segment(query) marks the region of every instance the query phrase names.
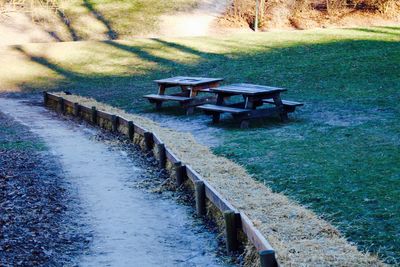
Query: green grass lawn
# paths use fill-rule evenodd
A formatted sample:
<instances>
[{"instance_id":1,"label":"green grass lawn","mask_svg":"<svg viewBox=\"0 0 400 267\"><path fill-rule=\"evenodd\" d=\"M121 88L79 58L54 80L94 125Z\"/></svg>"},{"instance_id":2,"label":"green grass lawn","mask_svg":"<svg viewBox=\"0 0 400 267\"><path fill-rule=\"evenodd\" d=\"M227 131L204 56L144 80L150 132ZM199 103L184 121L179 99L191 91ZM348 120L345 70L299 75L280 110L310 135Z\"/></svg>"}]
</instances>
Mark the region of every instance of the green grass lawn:
<instances>
[{"instance_id":1,"label":"green grass lawn","mask_svg":"<svg viewBox=\"0 0 400 267\"><path fill-rule=\"evenodd\" d=\"M0 80L3 91L66 90L95 98L135 113L152 112L152 107L140 97L145 94L155 92L156 88L152 80L177 75L213 76L226 78L227 83L244 82L280 86L289 89L283 98L305 102L305 106L292 115L290 122L284 124L275 119L255 122L249 130L238 130L233 123L227 122L221 124L223 143L214 151L244 165L255 178L265 182L276 191L283 192L319 213L339 227L351 241L357 242L360 248L376 252L389 262L400 262L400 96L400 27L380 27L359 29L321 30L232 35L228 37L176 39L142 39L126 42L91 42L39 44L8 48L2 51Z\"/></svg>"}]
</instances>

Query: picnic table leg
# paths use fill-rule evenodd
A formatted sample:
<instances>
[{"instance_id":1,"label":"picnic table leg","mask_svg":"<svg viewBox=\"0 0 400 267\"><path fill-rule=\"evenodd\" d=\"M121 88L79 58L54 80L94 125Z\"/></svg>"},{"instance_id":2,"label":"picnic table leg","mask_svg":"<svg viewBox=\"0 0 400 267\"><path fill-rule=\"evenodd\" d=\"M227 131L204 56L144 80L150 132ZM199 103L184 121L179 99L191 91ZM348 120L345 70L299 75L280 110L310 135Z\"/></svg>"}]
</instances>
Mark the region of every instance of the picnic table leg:
<instances>
[{"instance_id":1,"label":"picnic table leg","mask_svg":"<svg viewBox=\"0 0 400 267\"><path fill-rule=\"evenodd\" d=\"M188 107L186 110L186 115L192 115L194 112L194 107Z\"/></svg>"},{"instance_id":2,"label":"picnic table leg","mask_svg":"<svg viewBox=\"0 0 400 267\"><path fill-rule=\"evenodd\" d=\"M218 93L217 96L216 106L217 105L218 105L222 106L224 102L225 96L226 95ZM221 114L217 112L213 113L213 123L217 123L221 120L220 119Z\"/></svg>"},{"instance_id":3,"label":"picnic table leg","mask_svg":"<svg viewBox=\"0 0 400 267\"><path fill-rule=\"evenodd\" d=\"M159 87L158 95L159 94L160 95L164 95L165 93L166 86L164 84L160 84Z\"/></svg>"},{"instance_id":4,"label":"picnic table leg","mask_svg":"<svg viewBox=\"0 0 400 267\"><path fill-rule=\"evenodd\" d=\"M188 87L189 91L190 89L190 93L189 97L194 99L196 96L197 98L198 92L195 87ZM188 115L192 115L194 112L194 108L193 106L188 106L186 110L186 114ZM188 104L190 105L190 103Z\"/></svg>"},{"instance_id":5,"label":"picnic table leg","mask_svg":"<svg viewBox=\"0 0 400 267\"><path fill-rule=\"evenodd\" d=\"M214 113L213 116L213 120L212 118L213 123L218 123L220 120L220 115L222 114L218 113Z\"/></svg>"},{"instance_id":6,"label":"picnic table leg","mask_svg":"<svg viewBox=\"0 0 400 267\"><path fill-rule=\"evenodd\" d=\"M245 97L244 95L245 105L244 103L244 108L248 109L252 109L255 110L256 108L256 106L255 99L249 97ZM240 122L240 127L241 129L245 129L249 128L250 122L248 119L245 119Z\"/></svg>"},{"instance_id":7,"label":"picnic table leg","mask_svg":"<svg viewBox=\"0 0 400 267\"><path fill-rule=\"evenodd\" d=\"M241 129L245 129L249 128L249 124L250 124L249 120L242 120L240 126Z\"/></svg>"},{"instance_id":8,"label":"picnic table leg","mask_svg":"<svg viewBox=\"0 0 400 267\"><path fill-rule=\"evenodd\" d=\"M157 101L156 104L156 109L157 111L161 110L162 105L162 101Z\"/></svg>"},{"instance_id":9,"label":"picnic table leg","mask_svg":"<svg viewBox=\"0 0 400 267\"><path fill-rule=\"evenodd\" d=\"M273 97L273 99L277 109L278 109L279 114L282 121L283 122L287 121L288 119L288 115L286 110L285 109L279 94Z\"/></svg>"}]
</instances>

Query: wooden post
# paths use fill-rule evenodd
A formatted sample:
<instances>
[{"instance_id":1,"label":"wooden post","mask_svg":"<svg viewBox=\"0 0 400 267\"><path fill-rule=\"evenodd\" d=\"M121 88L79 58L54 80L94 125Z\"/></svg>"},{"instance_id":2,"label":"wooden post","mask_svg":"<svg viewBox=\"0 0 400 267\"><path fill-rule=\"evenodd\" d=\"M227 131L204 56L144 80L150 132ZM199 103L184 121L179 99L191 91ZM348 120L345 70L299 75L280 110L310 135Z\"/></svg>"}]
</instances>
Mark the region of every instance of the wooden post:
<instances>
[{"instance_id":1,"label":"wooden post","mask_svg":"<svg viewBox=\"0 0 400 267\"><path fill-rule=\"evenodd\" d=\"M47 106L48 100L48 95L46 91L44 91L43 94L44 102L44 106Z\"/></svg>"},{"instance_id":2,"label":"wooden post","mask_svg":"<svg viewBox=\"0 0 400 267\"><path fill-rule=\"evenodd\" d=\"M131 140L132 141L134 137L134 123L131 121L129 121L128 124L128 136L129 140Z\"/></svg>"},{"instance_id":3,"label":"wooden post","mask_svg":"<svg viewBox=\"0 0 400 267\"><path fill-rule=\"evenodd\" d=\"M79 103L74 103L73 106L73 115L76 117L80 116L79 115Z\"/></svg>"},{"instance_id":4,"label":"wooden post","mask_svg":"<svg viewBox=\"0 0 400 267\"><path fill-rule=\"evenodd\" d=\"M226 243L226 248L228 252L232 252L237 250L238 248L238 241L237 234L236 219L235 212L231 211L225 211L224 214L225 227Z\"/></svg>"},{"instance_id":5,"label":"wooden post","mask_svg":"<svg viewBox=\"0 0 400 267\"><path fill-rule=\"evenodd\" d=\"M118 120L117 116L116 115L112 115L111 119L112 127L112 132L117 132L118 126L117 124Z\"/></svg>"},{"instance_id":6,"label":"wooden post","mask_svg":"<svg viewBox=\"0 0 400 267\"><path fill-rule=\"evenodd\" d=\"M163 144L157 144L158 157L159 167L160 169L164 169L166 165L166 156L165 145Z\"/></svg>"},{"instance_id":7,"label":"wooden post","mask_svg":"<svg viewBox=\"0 0 400 267\"><path fill-rule=\"evenodd\" d=\"M64 114L64 99L60 97L58 100L57 108L58 112Z\"/></svg>"},{"instance_id":8,"label":"wooden post","mask_svg":"<svg viewBox=\"0 0 400 267\"><path fill-rule=\"evenodd\" d=\"M278 263L277 263L275 255L275 251L271 250L265 250L259 252L261 267L278 267Z\"/></svg>"},{"instance_id":9,"label":"wooden post","mask_svg":"<svg viewBox=\"0 0 400 267\"><path fill-rule=\"evenodd\" d=\"M203 181L195 181L195 193L196 207L196 211L198 216L202 216L206 214L206 208L205 189L205 185Z\"/></svg>"},{"instance_id":10,"label":"wooden post","mask_svg":"<svg viewBox=\"0 0 400 267\"><path fill-rule=\"evenodd\" d=\"M185 166L183 166L181 162L177 162L173 164L173 175L175 179L175 183L177 187L179 187L183 184L184 180Z\"/></svg>"},{"instance_id":11,"label":"wooden post","mask_svg":"<svg viewBox=\"0 0 400 267\"><path fill-rule=\"evenodd\" d=\"M97 111L95 106L92 107L91 118L91 122L94 124L96 124L97 120Z\"/></svg>"},{"instance_id":12,"label":"wooden post","mask_svg":"<svg viewBox=\"0 0 400 267\"><path fill-rule=\"evenodd\" d=\"M144 132L144 136L145 148L146 151L150 151L152 148L153 141L153 137L151 132Z\"/></svg>"},{"instance_id":13,"label":"wooden post","mask_svg":"<svg viewBox=\"0 0 400 267\"><path fill-rule=\"evenodd\" d=\"M256 0L255 16L254 25L254 31L256 32L258 31L259 11L259 0Z\"/></svg>"}]
</instances>

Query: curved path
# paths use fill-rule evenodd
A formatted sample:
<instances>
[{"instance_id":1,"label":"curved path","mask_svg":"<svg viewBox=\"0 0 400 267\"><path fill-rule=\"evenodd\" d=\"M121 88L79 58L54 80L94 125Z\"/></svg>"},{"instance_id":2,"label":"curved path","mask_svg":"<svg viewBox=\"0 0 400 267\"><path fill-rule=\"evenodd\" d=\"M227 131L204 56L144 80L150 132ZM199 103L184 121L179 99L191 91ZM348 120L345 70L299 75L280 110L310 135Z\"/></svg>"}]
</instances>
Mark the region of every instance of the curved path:
<instances>
[{"instance_id":1,"label":"curved path","mask_svg":"<svg viewBox=\"0 0 400 267\"><path fill-rule=\"evenodd\" d=\"M113 148L96 139L97 130L59 119L40 106L35 106L16 100L0 98L0 110L23 124L28 126L32 131L43 139L55 157L59 159L69 182L78 190L85 216L86 224L93 229L93 240L90 250L79 260L82 266L221 266L226 265L215 255L218 248L216 237L194 222L190 215L192 211L187 207L179 205L174 201L146 191L135 186L142 178L144 171L137 160L128 156L126 152Z\"/></svg>"}]
</instances>

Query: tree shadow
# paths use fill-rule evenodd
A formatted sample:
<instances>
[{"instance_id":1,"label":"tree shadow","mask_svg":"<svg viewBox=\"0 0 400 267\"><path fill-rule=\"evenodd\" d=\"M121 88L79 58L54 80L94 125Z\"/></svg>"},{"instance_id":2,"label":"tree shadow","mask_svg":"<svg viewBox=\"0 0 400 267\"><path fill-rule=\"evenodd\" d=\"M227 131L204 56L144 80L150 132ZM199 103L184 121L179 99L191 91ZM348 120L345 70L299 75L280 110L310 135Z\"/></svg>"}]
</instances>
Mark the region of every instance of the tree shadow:
<instances>
[{"instance_id":1,"label":"tree shadow","mask_svg":"<svg viewBox=\"0 0 400 267\"><path fill-rule=\"evenodd\" d=\"M77 41L81 40L81 39L74 28L72 27L70 19L65 15L65 13L58 9L56 13L61 21L66 27L73 41Z\"/></svg>"},{"instance_id":2,"label":"tree shadow","mask_svg":"<svg viewBox=\"0 0 400 267\"><path fill-rule=\"evenodd\" d=\"M110 40L113 40L118 39L118 33L114 30L113 29L111 25L111 22L106 19L102 13L95 9L94 4L89 0L83 0L83 6L87 8L95 18L103 24L107 29L107 30L106 34Z\"/></svg>"},{"instance_id":3,"label":"tree shadow","mask_svg":"<svg viewBox=\"0 0 400 267\"><path fill-rule=\"evenodd\" d=\"M348 30L364 32L369 33L374 33L388 35L393 35L397 37L398 37L400 33L396 32L393 32L393 30L399 30L399 28L391 27L379 27L375 28L352 28ZM392 31L387 31L390 30Z\"/></svg>"},{"instance_id":4,"label":"tree shadow","mask_svg":"<svg viewBox=\"0 0 400 267\"><path fill-rule=\"evenodd\" d=\"M67 79L71 81L78 81L84 78L74 72L60 66L51 62L46 58L44 57L36 56L32 55L25 50L22 46L16 45L18 46L13 46L13 49L18 52L19 52L26 57L31 61L49 69L53 71Z\"/></svg>"}]
</instances>

